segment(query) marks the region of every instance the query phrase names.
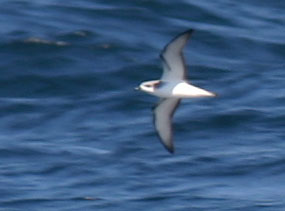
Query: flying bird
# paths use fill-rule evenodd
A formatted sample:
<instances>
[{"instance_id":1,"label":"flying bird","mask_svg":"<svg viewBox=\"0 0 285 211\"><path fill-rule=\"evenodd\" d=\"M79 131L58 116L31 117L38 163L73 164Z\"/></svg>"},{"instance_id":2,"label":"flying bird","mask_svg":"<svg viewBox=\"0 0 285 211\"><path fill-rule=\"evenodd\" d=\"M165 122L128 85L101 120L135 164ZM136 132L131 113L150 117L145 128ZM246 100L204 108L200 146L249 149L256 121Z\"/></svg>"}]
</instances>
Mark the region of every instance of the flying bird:
<instances>
[{"instance_id":1,"label":"flying bird","mask_svg":"<svg viewBox=\"0 0 285 211\"><path fill-rule=\"evenodd\" d=\"M172 118L175 111L179 105L182 98L216 97L215 93L199 88L190 84L187 79L187 71L184 58L182 51L184 47L194 31L193 29L190 29L178 35L166 45L160 54L160 57L162 61L163 73L160 80L154 80L143 82L135 89L137 89L160 98L159 102L153 109L154 125L161 142L166 149L171 153L174 153L173 135L172 128Z\"/></svg>"}]
</instances>

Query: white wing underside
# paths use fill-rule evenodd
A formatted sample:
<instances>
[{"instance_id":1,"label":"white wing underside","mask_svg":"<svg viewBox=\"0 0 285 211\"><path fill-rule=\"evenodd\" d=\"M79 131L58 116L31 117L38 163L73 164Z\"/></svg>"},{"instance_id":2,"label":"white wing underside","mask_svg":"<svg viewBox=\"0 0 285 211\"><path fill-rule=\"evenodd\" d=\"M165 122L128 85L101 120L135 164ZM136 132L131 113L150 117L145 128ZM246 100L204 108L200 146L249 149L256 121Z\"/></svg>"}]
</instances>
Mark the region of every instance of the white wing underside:
<instances>
[{"instance_id":1,"label":"white wing underside","mask_svg":"<svg viewBox=\"0 0 285 211\"><path fill-rule=\"evenodd\" d=\"M161 80L165 81L186 80L186 72L187 72L185 63L182 51L188 40L193 32L193 30L191 29L181 34L176 37L168 44L165 47L161 53L160 56L162 60L163 68L163 73L161 79Z\"/></svg>"},{"instance_id":2,"label":"white wing underside","mask_svg":"<svg viewBox=\"0 0 285 211\"><path fill-rule=\"evenodd\" d=\"M182 99L172 98L161 98L161 99L159 103L154 109L154 122L155 128L162 143L166 148L169 152L173 153L174 151L174 147L172 137L172 119L173 115L181 100Z\"/></svg>"}]
</instances>

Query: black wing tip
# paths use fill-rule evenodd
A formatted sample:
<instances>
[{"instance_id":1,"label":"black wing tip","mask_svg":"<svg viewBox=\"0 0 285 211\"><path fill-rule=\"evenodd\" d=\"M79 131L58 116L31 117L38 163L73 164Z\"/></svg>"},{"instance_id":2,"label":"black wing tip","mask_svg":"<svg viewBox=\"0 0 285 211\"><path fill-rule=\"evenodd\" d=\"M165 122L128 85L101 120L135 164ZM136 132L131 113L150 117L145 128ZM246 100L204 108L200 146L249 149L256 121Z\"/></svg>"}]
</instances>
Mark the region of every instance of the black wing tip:
<instances>
[{"instance_id":1,"label":"black wing tip","mask_svg":"<svg viewBox=\"0 0 285 211\"><path fill-rule=\"evenodd\" d=\"M164 142L162 138L156 130L156 133L158 137L159 140L164 147L169 153L174 154L175 150L174 143L173 145L173 141L172 138L170 142L169 143L171 144L168 145Z\"/></svg>"},{"instance_id":2,"label":"black wing tip","mask_svg":"<svg viewBox=\"0 0 285 211\"><path fill-rule=\"evenodd\" d=\"M184 31L176 36L176 38L177 38L186 34L189 36L191 36L195 31L195 29L191 28L189 29L185 31Z\"/></svg>"},{"instance_id":3,"label":"black wing tip","mask_svg":"<svg viewBox=\"0 0 285 211\"><path fill-rule=\"evenodd\" d=\"M165 148L169 153L174 154L175 150L175 148L172 142L172 139L170 143L172 143L170 145L166 145L158 133L158 136L160 140L160 141Z\"/></svg>"},{"instance_id":4,"label":"black wing tip","mask_svg":"<svg viewBox=\"0 0 285 211\"><path fill-rule=\"evenodd\" d=\"M174 146L168 147L169 146L165 146L168 152L172 154L174 154L175 151Z\"/></svg>"},{"instance_id":5,"label":"black wing tip","mask_svg":"<svg viewBox=\"0 0 285 211\"><path fill-rule=\"evenodd\" d=\"M164 59L163 54L166 50L170 43L171 43L178 38L184 35L186 35L189 37L186 39L190 39L189 38L195 30L191 28L187 30L181 33L180 33L177 35L166 45L164 47L160 53L160 57L163 61Z\"/></svg>"},{"instance_id":6,"label":"black wing tip","mask_svg":"<svg viewBox=\"0 0 285 211\"><path fill-rule=\"evenodd\" d=\"M184 34L184 33L187 34L191 34L196 31L192 28L190 29L189 29L184 32L181 33Z\"/></svg>"}]
</instances>

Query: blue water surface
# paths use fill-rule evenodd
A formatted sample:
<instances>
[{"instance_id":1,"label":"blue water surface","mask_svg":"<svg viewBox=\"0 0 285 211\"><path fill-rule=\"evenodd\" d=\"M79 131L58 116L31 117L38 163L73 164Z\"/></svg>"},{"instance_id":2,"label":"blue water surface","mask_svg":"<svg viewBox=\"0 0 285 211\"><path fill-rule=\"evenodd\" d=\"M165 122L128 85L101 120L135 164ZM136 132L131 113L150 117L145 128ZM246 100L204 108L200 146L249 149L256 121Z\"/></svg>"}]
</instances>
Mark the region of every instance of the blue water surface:
<instances>
[{"instance_id":1,"label":"blue water surface","mask_svg":"<svg viewBox=\"0 0 285 211\"><path fill-rule=\"evenodd\" d=\"M285 1L248 0L237 1L231 0L183 0L173 1L127 0L123 1L83 0L79 1L39 0L1 0L0 6L0 211L37 210L162 210L209 210L213 211L234 210L285 210L285 52ZM174 116L174 135L176 151L174 155L169 154L160 143L153 128L151 107L157 102L156 98L133 90L140 82L159 78L161 74L160 51L175 35L190 28L196 29L184 51L189 71L189 80L195 85L217 93L218 97L214 99L185 99Z\"/></svg>"}]
</instances>

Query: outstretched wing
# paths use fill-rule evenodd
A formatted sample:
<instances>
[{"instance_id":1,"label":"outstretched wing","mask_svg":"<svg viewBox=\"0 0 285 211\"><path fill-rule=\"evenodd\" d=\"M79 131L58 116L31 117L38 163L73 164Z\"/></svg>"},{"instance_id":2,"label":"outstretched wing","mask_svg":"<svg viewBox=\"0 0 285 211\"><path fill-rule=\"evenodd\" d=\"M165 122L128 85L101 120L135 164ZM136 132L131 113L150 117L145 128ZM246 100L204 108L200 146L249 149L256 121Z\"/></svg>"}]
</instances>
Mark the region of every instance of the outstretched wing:
<instances>
[{"instance_id":1,"label":"outstretched wing","mask_svg":"<svg viewBox=\"0 0 285 211\"><path fill-rule=\"evenodd\" d=\"M162 80L168 81L179 80L185 80L187 75L186 72L187 72L185 63L182 51L187 42L194 30L190 29L178 35L165 46L160 55L161 60L162 58L163 69L163 73L161 79Z\"/></svg>"},{"instance_id":2,"label":"outstretched wing","mask_svg":"<svg viewBox=\"0 0 285 211\"><path fill-rule=\"evenodd\" d=\"M165 147L170 153L174 153L173 137L172 132L172 119L173 115L181 100L182 99L176 98L162 98L158 105L154 108L153 113L154 111L154 125L160 139L162 143Z\"/></svg>"}]
</instances>

